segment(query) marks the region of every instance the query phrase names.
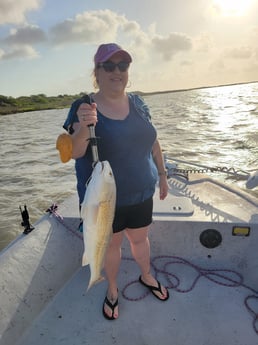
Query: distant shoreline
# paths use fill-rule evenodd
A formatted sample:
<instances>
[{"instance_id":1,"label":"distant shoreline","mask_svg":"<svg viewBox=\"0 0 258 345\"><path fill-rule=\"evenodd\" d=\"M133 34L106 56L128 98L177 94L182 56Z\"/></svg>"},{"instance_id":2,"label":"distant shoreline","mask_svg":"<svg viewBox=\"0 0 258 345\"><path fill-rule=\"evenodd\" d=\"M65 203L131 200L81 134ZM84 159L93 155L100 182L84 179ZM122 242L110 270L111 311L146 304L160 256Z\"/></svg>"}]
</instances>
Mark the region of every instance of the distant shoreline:
<instances>
[{"instance_id":1,"label":"distant shoreline","mask_svg":"<svg viewBox=\"0 0 258 345\"><path fill-rule=\"evenodd\" d=\"M213 85L207 86L194 87L192 88L178 89L162 91L148 92L143 92L137 91L138 94L144 96L158 94L162 94L179 92L190 91L195 90L212 88L228 86L241 85L245 84L249 84L258 83L258 81L252 81L248 82L242 82L226 84Z\"/></svg>"},{"instance_id":2,"label":"distant shoreline","mask_svg":"<svg viewBox=\"0 0 258 345\"><path fill-rule=\"evenodd\" d=\"M45 110L54 109L63 109L69 107L73 101L85 94L86 93L82 93L74 95L69 95L47 96L43 94L34 95L17 97L17 98L0 95L0 115L7 115L11 114L28 112L33 111ZM152 95L172 93L203 89L219 87L247 84L257 83L258 81L251 81L249 82L243 82L226 84L205 86L196 87L190 88L169 90L148 92L136 91L132 92L138 94L141 96L147 96Z\"/></svg>"}]
</instances>

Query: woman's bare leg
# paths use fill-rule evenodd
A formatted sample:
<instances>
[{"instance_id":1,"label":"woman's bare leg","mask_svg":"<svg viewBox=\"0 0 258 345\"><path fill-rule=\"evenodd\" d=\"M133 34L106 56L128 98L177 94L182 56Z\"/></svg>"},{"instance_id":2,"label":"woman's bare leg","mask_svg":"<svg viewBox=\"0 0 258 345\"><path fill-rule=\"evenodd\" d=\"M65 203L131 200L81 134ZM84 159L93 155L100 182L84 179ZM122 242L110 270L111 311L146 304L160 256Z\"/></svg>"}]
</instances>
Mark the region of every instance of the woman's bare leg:
<instances>
[{"instance_id":1,"label":"woman's bare leg","mask_svg":"<svg viewBox=\"0 0 258 345\"><path fill-rule=\"evenodd\" d=\"M132 229L126 229L126 235L130 243L132 254L135 260L139 266L141 271L141 277L145 284L154 286L158 286L157 280L152 276L150 268L150 244L148 236L149 227L142 227L144 228ZM162 286L162 294L156 290L155 293L158 297L165 300L167 296L167 292L166 288Z\"/></svg>"},{"instance_id":2,"label":"woman's bare leg","mask_svg":"<svg viewBox=\"0 0 258 345\"><path fill-rule=\"evenodd\" d=\"M118 233L113 234L111 241L107 250L104 267L106 276L108 282L108 286L107 297L112 304L114 304L118 296L117 277L119 270L121 259L121 246L123 238L123 231ZM105 304L104 308L107 315L111 317L112 315L112 311L109 306ZM114 318L118 318L118 307L116 307L114 311Z\"/></svg>"}]
</instances>

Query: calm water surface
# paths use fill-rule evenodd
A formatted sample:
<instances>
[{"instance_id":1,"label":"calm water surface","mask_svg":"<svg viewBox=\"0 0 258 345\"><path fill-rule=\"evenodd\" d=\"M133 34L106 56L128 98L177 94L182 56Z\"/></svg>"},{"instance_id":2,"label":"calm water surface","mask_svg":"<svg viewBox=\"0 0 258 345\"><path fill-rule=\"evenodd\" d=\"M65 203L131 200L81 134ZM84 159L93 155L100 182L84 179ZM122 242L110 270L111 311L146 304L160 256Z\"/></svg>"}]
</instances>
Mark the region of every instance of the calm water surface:
<instances>
[{"instance_id":1,"label":"calm water surface","mask_svg":"<svg viewBox=\"0 0 258 345\"><path fill-rule=\"evenodd\" d=\"M258 170L258 83L210 88L146 96L145 99L151 110L153 122L157 128L160 141L163 149L169 157L173 157L213 167L218 166L232 167L245 170L252 169ZM29 208L31 223L35 222L53 202L59 203L76 191L76 185L73 160L65 164L61 163L55 147L56 138L62 131L62 125L69 109L31 112L0 117L0 139L1 149L0 172L0 249L2 249L23 230L20 225L21 219L19 206L26 204ZM231 178L227 183L237 183L240 188L244 188L244 181L238 181ZM258 196L258 188L248 192ZM225 175L218 178L224 179Z\"/></svg>"}]
</instances>

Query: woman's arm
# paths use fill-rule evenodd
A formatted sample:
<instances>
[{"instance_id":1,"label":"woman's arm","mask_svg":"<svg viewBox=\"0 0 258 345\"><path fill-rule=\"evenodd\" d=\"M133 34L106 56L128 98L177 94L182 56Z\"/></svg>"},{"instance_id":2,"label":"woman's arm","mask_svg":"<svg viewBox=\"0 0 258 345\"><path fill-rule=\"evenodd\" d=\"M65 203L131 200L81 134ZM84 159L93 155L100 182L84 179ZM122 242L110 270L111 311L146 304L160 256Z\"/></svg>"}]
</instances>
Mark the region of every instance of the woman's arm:
<instances>
[{"instance_id":1,"label":"woman's arm","mask_svg":"<svg viewBox=\"0 0 258 345\"><path fill-rule=\"evenodd\" d=\"M167 175L164 162L162 151L159 143L157 139L156 140L154 143L152 151L153 158L157 168L159 177L160 198L162 200L164 200L166 197L168 193L168 188Z\"/></svg>"},{"instance_id":2,"label":"woman's arm","mask_svg":"<svg viewBox=\"0 0 258 345\"><path fill-rule=\"evenodd\" d=\"M72 154L72 158L76 159L82 157L85 153L89 143L90 133L89 129L89 125L96 125L97 121L97 116L96 103L88 104L83 102L78 109L77 113L79 121L73 124L74 133L71 135L72 139L73 147Z\"/></svg>"}]
</instances>

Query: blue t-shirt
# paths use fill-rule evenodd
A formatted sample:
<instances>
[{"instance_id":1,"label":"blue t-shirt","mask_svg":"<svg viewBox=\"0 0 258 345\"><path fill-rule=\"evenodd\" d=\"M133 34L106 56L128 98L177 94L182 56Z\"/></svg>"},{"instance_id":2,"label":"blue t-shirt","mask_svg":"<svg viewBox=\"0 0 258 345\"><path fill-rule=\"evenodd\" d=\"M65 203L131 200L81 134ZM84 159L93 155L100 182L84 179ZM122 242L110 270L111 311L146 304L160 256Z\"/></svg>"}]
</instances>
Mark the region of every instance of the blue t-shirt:
<instances>
[{"instance_id":1,"label":"blue t-shirt","mask_svg":"<svg viewBox=\"0 0 258 345\"><path fill-rule=\"evenodd\" d=\"M108 160L113 171L116 183L117 191L117 207L122 206L140 203L149 198L154 194L157 177L157 171L151 154L153 145L156 138L156 131L148 118L150 116L144 116L136 106L134 100L129 96L129 115L123 120L115 120L106 117L98 111L98 121L95 128L98 146L99 161ZM86 184L92 172L92 159L91 148L89 144L85 156L76 160L75 164L77 179L77 188L81 204L83 200L86 188ZM76 115L75 121L79 121Z\"/></svg>"}]
</instances>

